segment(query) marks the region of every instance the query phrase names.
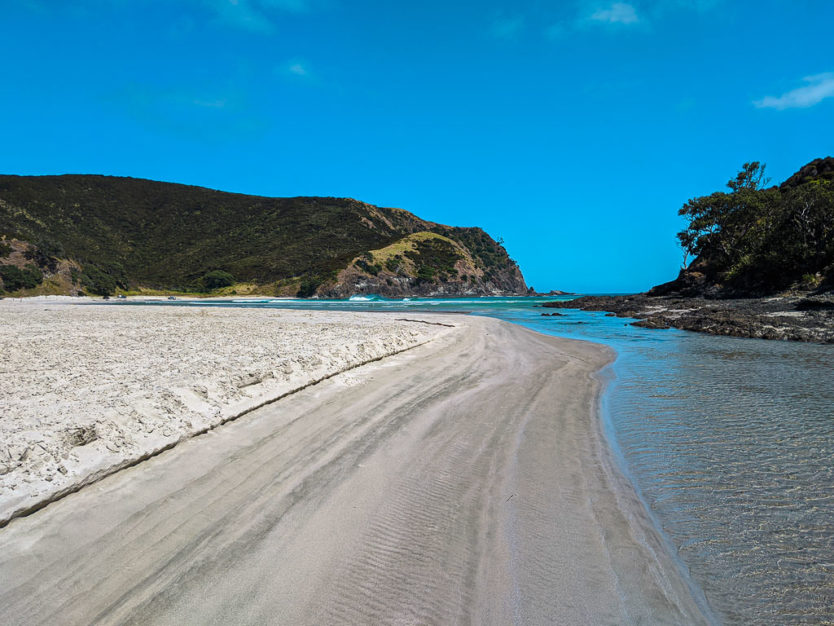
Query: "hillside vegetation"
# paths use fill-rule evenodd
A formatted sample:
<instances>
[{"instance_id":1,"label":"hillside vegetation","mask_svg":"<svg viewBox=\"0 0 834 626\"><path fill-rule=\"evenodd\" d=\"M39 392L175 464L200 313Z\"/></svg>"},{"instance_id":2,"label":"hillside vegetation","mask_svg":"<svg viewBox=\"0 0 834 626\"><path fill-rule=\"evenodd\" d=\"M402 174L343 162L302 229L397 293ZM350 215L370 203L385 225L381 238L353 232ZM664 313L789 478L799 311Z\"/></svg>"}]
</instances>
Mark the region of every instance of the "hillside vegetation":
<instances>
[{"instance_id":1,"label":"hillside vegetation","mask_svg":"<svg viewBox=\"0 0 834 626\"><path fill-rule=\"evenodd\" d=\"M729 190L691 199L678 212L687 219L686 227L677 235L687 259L694 256L694 260L682 270L676 280L657 286L645 293L621 296L585 296L574 300L547 302L544 307L604 311L620 317L638 319L631 325L655 329L676 328L715 335L834 344L834 157L811 161L779 186L768 186L764 165L756 162L744 164L742 170L727 185Z\"/></svg>"},{"instance_id":2,"label":"hillside vegetation","mask_svg":"<svg viewBox=\"0 0 834 626\"><path fill-rule=\"evenodd\" d=\"M129 178L81 175L32 177L0 176L0 278L6 291L36 292L30 273L41 272L39 284L51 284L51 290L108 294L117 290L216 291L234 292L236 286L245 286L245 290L277 295L350 295L377 287L394 295L414 293L482 294L527 292L521 273L502 247L479 228L458 228L427 222L406 211L372 206L352 199L311 197L272 198L229 193L198 187ZM403 262L397 271L374 260L374 253L403 241ZM455 270L460 261L470 270L465 281ZM407 239L418 233L432 233L429 238Z\"/></svg>"},{"instance_id":3,"label":"hillside vegetation","mask_svg":"<svg viewBox=\"0 0 834 626\"><path fill-rule=\"evenodd\" d=\"M677 235L687 257L695 258L675 281L654 288L649 295L672 293L725 297L766 295L787 289L824 290L834 288L834 157L811 161L779 186L768 186L764 165L757 162L747 163L727 185L729 191L721 191L689 200L678 212L688 220L687 227Z\"/></svg>"}]
</instances>

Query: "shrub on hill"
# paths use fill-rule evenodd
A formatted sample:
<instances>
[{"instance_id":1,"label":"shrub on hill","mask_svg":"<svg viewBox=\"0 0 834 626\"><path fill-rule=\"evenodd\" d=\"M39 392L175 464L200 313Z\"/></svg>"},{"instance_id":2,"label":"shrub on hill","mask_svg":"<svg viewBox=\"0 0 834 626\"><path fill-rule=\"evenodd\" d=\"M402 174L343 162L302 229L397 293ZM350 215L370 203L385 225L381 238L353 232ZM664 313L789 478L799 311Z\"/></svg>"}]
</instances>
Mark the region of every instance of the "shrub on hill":
<instances>
[{"instance_id":1,"label":"shrub on hill","mask_svg":"<svg viewBox=\"0 0 834 626\"><path fill-rule=\"evenodd\" d=\"M124 269L117 263L99 266L91 264L84 265L81 277L81 284L91 293L104 296L113 294L118 286L124 290L128 286Z\"/></svg>"},{"instance_id":2,"label":"shrub on hill","mask_svg":"<svg viewBox=\"0 0 834 626\"><path fill-rule=\"evenodd\" d=\"M63 246L59 243L48 239L42 239L35 242L34 246L28 249L25 253L26 258L31 260L39 267L48 269L50 272L54 272L57 266L57 262L59 258L64 256Z\"/></svg>"},{"instance_id":3,"label":"shrub on hill","mask_svg":"<svg viewBox=\"0 0 834 626\"><path fill-rule=\"evenodd\" d=\"M0 266L0 276L4 290L10 292L16 291L22 289L31 289L41 284L43 277L42 272L36 267L31 264L22 269L12 265L4 265Z\"/></svg>"},{"instance_id":4,"label":"shrub on hill","mask_svg":"<svg viewBox=\"0 0 834 626\"><path fill-rule=\"evenodd\" d=\"M451 275L456 275L455 263L462 258L460 252L451 242L438 238L434 238L415 242L415 249L403 253L413 261L417 270L417 281L430 282L436 277L445 278Z\"/></svg>"},{"instance_id":5,"label":"shrub on hill","mask_svg":"<svg viewBox=\"0 0 834 626\"><path fill-rule=\"evenodd\" d=\"M203 291L209 291L233 285L235 281L234 277L230 273L220 270L214 270L205 274L200 280L200 289Z\"/></svg>"},{"instance_id":6,"label":"shrub on hill","mask_svg":"<svg viewBox=\"0 0 834 626\"><path fill-rule=\"evenodd\" d=\"M300 298L308 298L314 295L317 289L323 282L321 279L315 276L307 276L302 279L299 289L296 295Z\"/></svg>"}]
</instances>

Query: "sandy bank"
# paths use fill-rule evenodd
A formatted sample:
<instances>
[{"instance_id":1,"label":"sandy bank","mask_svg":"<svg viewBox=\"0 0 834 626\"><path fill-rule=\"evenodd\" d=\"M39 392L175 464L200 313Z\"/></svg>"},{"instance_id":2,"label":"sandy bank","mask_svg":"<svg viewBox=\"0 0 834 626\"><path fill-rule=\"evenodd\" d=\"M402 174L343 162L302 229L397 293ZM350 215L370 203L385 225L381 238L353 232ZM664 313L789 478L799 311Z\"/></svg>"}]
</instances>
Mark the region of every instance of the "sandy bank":
<instances>
[{"instance_id":1,"label":"sandy bank","mask_svg":"<svg viewBox=\"0 0 834 626\"><path fill-rule=\"evenodd\" d=\"M173 308L108 305L74 306L71 298L0 300L0 523L42 501L238 415L254 407L334 373L418 344L440 331L441 327L397 321L393 317L351 313L316 313L244 309Z\"/></svg>"},{"instance_id":2,"label":"sandy bank","mask_svg":"<svg viewBox=\"0 0 834 626\"><path fill-rule=\"evenodd\" d=\"M612 357L601 346L543 336L513 325L485 318L453 317L456 328L419 347L322 382L108 478L0 530L0 623L221 623L254 624L385 623L572 624L701 623L705 620L665 553L634 493L612 465L595 417L600 383L594 373Z\"/></svg>"}]
</instances>

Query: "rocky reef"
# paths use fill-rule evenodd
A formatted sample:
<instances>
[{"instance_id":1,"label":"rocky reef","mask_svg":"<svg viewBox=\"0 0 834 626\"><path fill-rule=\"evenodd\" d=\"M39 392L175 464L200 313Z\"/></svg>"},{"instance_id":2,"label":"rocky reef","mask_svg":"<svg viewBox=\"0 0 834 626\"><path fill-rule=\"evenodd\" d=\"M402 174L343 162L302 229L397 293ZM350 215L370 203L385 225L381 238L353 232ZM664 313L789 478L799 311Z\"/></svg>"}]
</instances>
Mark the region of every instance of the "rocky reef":
<instances>
[{"instance_id":1,"label":"rocky reef","mask_svg":"<svg viewBox=\"0 0 834 626\"><path fill-rule=\"evenodd\" d=\"M809 294L805 293L754 299L707 299L698 297L656 296L641 294L622 296L586 296L574 300L544 303L544 307L561 309L565 308L608 312L619 317L637 318L633 325L647 328L664 329L671 327L716 335L823 343L834 343L834 294Z\"/></svg>"}]
</instances>

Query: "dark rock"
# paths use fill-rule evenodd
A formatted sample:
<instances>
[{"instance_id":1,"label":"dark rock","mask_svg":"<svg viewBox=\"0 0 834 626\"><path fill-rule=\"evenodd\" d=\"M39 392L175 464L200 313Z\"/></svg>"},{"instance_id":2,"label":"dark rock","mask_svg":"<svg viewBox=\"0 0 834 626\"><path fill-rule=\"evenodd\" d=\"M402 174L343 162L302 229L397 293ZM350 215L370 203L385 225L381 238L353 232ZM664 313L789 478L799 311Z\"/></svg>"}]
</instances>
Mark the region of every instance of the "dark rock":
<instances>
[{"instance_id":1,"label":"dark rock","mask_svg":"<svg viewBox=\"0 0 834 626\"><path fill-rule=\"evenodd\" d=\"M795 307L796 311L834 311L834 297L830 296L812 297L804 298L798 301Z\"/></svg>"},{"instance_id":2,"label":"dark rock","mask_svg":"<svg viewBox=\"0 0 834 626\"><path fill-rule=\"evenodd\" d=\"M678 277L674 280L654 287L646 294L649 296L665 296L674 295L686 297L690 297L703 296L709 287L705 274L701 272L685 269L680 272Z\"/></svg>"},{"instance_id":3,"label":"dark rock","mask_svg":"<svg viewBox=\"0 0 834 626\"><path fill-rule=\"evenodd\" d=\"M798 186L806 182L817 179L828 180L834 179L834 157L828 157L815 159L804 166L779 186L782 188L789 188Z\"/></svg>"},{"instance_id":4,"label":"dark rock","mask_svg":"<svg viewBox=\"0 0 834 626\"><path fill-rule=\"evenodd\" d=\"M668 329L672 327L670 325L656 318L648 318L631 323L632 326L645 328L656 329Z\"/></svg>"},{"instance_id":5,"label":"dark rock","mask_svg":"<svg viewBox=\"0 0 834 626\"><path fill-rule=\"evenodd\" d=\"M822 294L808 294L766 298L722 299L671 296L651 296L645 293L626 296L588 296L569 301L544 303L547 308L566 308L590 311L606 311L608 316L637 318L636 326L647 328L675 328L717 335L825 343L834 343L834 293Z\"/></svg>"}]
</instances>

